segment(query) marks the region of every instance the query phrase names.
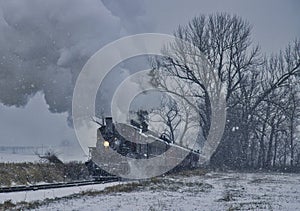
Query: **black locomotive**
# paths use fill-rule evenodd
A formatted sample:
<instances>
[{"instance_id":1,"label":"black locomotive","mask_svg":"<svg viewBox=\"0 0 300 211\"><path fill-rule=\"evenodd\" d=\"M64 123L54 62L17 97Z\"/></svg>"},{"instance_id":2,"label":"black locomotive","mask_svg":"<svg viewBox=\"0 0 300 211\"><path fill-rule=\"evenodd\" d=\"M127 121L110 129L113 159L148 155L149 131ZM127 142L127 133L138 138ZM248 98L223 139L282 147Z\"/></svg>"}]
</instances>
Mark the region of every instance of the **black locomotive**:
<instances>
[{"instance_id":1,"label":"black locomotive","mask_svg":"<svg viewBox=\"0 0 300 211\"><path fill-rule=\"evenodd\" d=\"M100 127L97 131L97 140L96 147L90 147L90 155L91 159L86 163L90 173L94 177L111 175L106 171L94 162L95 158L102 156L99 152L100 147L104 147L114 151L123 156L136 159L149 159L163 154L168 151L171 147L176 149L178 154L182 153L186 155L184 159L177 166L168 172L175 172L187 169L191 169L197 167L200 153L174 143L163 134L158 136L153 132L148 129L148 124L145 122L138 122L131 119L130 124L114 124L111 117L107 117ZM151 143L146 142L146 137L152 139ZM111 163L106 165L118 165L118 163ZM104 157L101 159L108 159L110 158ZM119 166L115 166L112 168L119 168ZM121 164L121 160L119 164Z\"/></svg>"}]
</instances>

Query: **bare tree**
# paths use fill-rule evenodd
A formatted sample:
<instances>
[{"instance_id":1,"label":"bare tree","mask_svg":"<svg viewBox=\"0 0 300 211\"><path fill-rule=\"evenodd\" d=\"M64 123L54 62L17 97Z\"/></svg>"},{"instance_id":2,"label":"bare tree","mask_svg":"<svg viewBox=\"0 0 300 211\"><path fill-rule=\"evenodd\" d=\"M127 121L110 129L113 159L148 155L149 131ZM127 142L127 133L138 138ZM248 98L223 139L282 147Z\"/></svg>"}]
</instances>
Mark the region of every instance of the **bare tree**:
<instances>
[{"instance_id":1,"label":"bare tree","mask_svg":"<svg viewBox=\"0 0 300 211\"><path fill-rule=\"evenodd\" d=\"M213 105L220 96L221 89L226 94L227 120L222 141L212 159L212 163L218 165L225 165L238 168L246 168L250 165L265 168L275 165L276 160L279 155L280 150L285 149L284 155L290 154L290 165L293 165L295 154L295 117L282 118L286 116L284 103L277 103L280 98L288 96L292 91L286 88L290 80L295 80L298 87L300 82L294 79L300 75L300 43L298 39L288 46L285 51L266 59L260 55L258 46L251 43L251 27L248 22L238 17L225 14L217 14L213 15L196 17L185 26L179 26L174 36L193 45L185 45L180 41L164 49L165 57L157 58L152 62L153 69L152 74L154 84L162 88L167 92L183 97L199 114L199 123L203 130L204 137L208 138L209 130L215 126L212 121ZM213 71L207 72L203 66L204 60L208 60ZM285 137L287 132L290 136L289 141L282 145L278 138ZM168 83L166 77L171 77L176 84L175 88ZM294 115L300 103L295 103L291 111ZM288 118L292 123L289 128L283 127ZM212 84L221 84L212 88ZM286 164L287 156L284 160Z\"/></svg>"},{"instance_id":2,"label":"bare tree","mask_svg":"<svg viewBox=\"0 0 300 211\"><path fill-rule=\"evenodd\" d=\"M55 151L49 150L46 152L44 153L46 154L40 154L36 152L35 153L38 157L44 161L46 161L50 163L59 164L63 164L63 162L58 158L57 153L53 152Z\"/></svg>"},{"instance_id":3,"label":"bare tree","mask_svg":"<svg viewBox=\"0 0 300 211\"><path fill-rule=\"evenodd\" d=\"M166 126L163 130L162 132L162 136L169 140L171 143L175 142L175 131L179 125L181 121L181 117L179 111L176 101L169 97L163 96L161 100L161 104L159 108L153 109L151 113L152 117L154 115L156 115L160 117L156 120L152 120L154 121L158 121L162 123Z\"/></svg>"}]
</instances>

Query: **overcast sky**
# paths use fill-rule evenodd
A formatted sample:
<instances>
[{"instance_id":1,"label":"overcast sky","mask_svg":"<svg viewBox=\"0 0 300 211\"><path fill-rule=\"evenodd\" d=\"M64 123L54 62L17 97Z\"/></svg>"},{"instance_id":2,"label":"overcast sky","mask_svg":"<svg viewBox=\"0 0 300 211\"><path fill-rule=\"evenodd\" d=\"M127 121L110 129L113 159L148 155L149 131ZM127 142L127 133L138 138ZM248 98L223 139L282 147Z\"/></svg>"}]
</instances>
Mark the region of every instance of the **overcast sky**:
<instances>
[{"instance_id":1,"label":"overcast sky","mask_svg":"<svg viewBox=\"0 0 300 211\"><path fill-rule=\"evenodd\" d=\"M277 52L284 47L291 41L300 35L300 0L258 0L254 1L230 0L211 0L207 1L193 0L88 0L47 0L43 1L35 0L2 0L0 4L0 140L0 146L17 145L27 146L34 145L59 145L64 139L76 144L76 139L73 131L68 125L68 112L70 114L73 87L77 76L82 67L90 56L104 45L122 36L138 33L149 32L172 33L179 24L185 24L193 17L200 14L209 14L217 12L226 12L238 15L249 21L253 27L252 34L253 41L261 45L263 52L268 53ZM125 77L127 73L123 71L120 78Z\"/></svg>"}]
</instances>

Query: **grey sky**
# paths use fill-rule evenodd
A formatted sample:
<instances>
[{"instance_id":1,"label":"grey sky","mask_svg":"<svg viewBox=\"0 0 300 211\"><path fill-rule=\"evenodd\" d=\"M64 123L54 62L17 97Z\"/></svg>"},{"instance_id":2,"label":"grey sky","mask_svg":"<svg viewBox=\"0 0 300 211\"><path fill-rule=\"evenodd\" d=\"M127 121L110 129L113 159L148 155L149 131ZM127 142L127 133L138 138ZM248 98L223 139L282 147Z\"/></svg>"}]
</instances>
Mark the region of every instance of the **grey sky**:
<instances>
[{"instance_id":1,"label":"grey sky","mask_svg":"<svg viewBox=\"0 0 300 211\"><path fill-rule=\"evenodd\" d=\"M238 15L248 20L253 27L253 40L261 45L262 51L267 53L276 52L284 47L292 40L300 35L300 0L257 0L253 1L229 0L211 0L207 1L191 0L101 0L47 0L43 1L33 0L2 0L0 6L0 145L39 145L44 144L57 145L64 140L76 141L74 134L67 124L67 118L71 108L72 91L77 75L88 58L102 46L122 36L143 32L151 32L172 33L179 24L185 24L194 16L200 14L208 14L216 12L227 12ZM30 99L35 100L27 104ZM127 77L125 72L122 77ZM36 93L40 93L33 98Z\"/></svg>"},{"instance_id":2,"label":"grey sky","mask_svg":"<svg viewBox=\"0 0 300 211\"><path fill-rule=\"evenodd\" d=\"M252 33L254 41L260 43L263 51L268 53L271 52L276 52L283 48L292 40L300 36L300 26L299 22L300 18L300 1L296 0L289 0L285 1L279 0L254 0L250 1L236 0L216 0L204 1L192 0L186 1L174 0L176 1L168 0L161 1L157 0L147 1L146 4L147 9L146 12L147 17L155 23L155 30L158 32L163 32L170 33L180 24L185 24L193 17L200 14L209 14L217 12L226 12L238 15L249 21L253 28Z\"/></svg>"}]
</instances>

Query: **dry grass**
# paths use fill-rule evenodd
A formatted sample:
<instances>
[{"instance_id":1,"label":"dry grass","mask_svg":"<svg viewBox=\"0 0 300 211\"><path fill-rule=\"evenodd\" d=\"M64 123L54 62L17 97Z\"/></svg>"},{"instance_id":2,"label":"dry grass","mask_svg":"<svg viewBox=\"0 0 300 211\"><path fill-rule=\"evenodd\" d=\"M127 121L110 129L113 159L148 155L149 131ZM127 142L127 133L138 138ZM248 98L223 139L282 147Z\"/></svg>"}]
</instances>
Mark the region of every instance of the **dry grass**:
<instances>
[{"instance_id":1,"label":"dry grass","mask_svg":"<svg viewBox=\"0 0 300 211\"><path fill-rule=\"evenodd\" d=\"M190 176L201 176L206 174L210 171L204 168L197 168L195 169L189 170L179 171L181 172L172 173L169 175L174 175L185 176L189 177Z\"/></svg>"},{"instance_id":2,"label":"dry grass","mask_svg":"<svg viewBox=\"0 0 300 211\"><path fill-rule=\"evenodd\" d=\"M0 163L0 185L3 186L22 185L35 184L41 182L49 182L47 183L56 182L69 181L87 178L88 173L84 164L72 162L72 163L63 164L57 165L45 163Z\"/></svg>"}]
</instances>

